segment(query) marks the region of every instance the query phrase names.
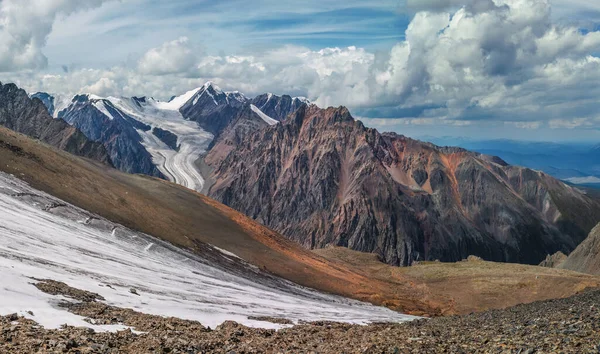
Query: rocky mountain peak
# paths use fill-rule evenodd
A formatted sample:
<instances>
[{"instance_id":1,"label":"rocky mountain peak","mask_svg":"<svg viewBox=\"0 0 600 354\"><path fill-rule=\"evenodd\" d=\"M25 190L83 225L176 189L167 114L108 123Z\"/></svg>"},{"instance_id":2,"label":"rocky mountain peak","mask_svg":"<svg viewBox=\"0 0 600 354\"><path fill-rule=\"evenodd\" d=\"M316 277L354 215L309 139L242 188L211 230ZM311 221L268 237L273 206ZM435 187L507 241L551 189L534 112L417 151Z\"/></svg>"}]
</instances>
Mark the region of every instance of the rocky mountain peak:
<instances>
[{"instance_id":1,"label":"rocky mountain peak","mask_svg":"<svg viewBox=\"0 0 600 354\"><path fill-rule=\"evenodd\" d=\"M527 169L506 165L504 161L458 148L440 147L394 134L382 134L353 119L346 107L331 107L323 109L313 105L302 105L280 124L230 139L227 153L210 152L207 159L215 171L212 177L215 182L209 192L210 196L244 213L309 248L321 248L333 245L379 254L380 258L393 265L407 265L417 260L457 261L473 254L489 260L539 264L547 255L560 251L568 254L589 232L589 221L600 220L600 209L597 203L560 182Z\"/></svg>"},{"instance_id":2,"label":"rocky mountain peak","mask_svg":"<svg viewBox=\"0 0 600 354\"><path fill-rule=\"evenodd\" d=\"M35 98L39 99L46 107L50 115L53 115L54 113L55 108L54 103L54 97L51 95L47 93L43 92L37 92L31 95L31 99Z\"/></svg>"},{"instance_id":3,"label":"rocky mountain peak","mask_svg":"<svg viewBox=\"0 0 600 354\"><path fill-rule=\"evenodd\" d=\"M14 84L0 84L0 124L8 128L74 154L91 158L110 164L111 160L103 146L90 140L80 131L60 119L53 119L44 103L38 97L30 98L24 90L20 89Z\"/></svg>"}]
</instances>

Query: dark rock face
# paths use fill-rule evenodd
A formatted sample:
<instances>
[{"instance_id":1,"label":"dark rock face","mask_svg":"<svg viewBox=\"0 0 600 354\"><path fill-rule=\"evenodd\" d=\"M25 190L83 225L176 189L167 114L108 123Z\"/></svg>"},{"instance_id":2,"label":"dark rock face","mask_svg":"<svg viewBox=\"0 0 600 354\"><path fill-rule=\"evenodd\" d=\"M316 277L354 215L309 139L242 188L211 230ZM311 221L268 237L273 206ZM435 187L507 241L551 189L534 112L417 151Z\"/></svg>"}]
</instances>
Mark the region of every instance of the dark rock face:
<instances>
[{"instance_id":1,"label":"dark rock face","mask_svg":"<svg viewBox=\"0 0 600 354\"><path fill-rule=\"evenodd\" d=\"M205 159L214 169L210 196L240 211L309 248L321 248L330 245L342 246L361 251L378 253L383 260L393 265L408 265L417 260L459 261L473 254L488 260L538 264L548 255L560 251L568 254L584 239L592 224L600 220L600 206L581 192L539 172L507 165L503 161L455 148L442 148L394 134L381 134L353 119L346 108L319 109L315 106L303 106L282 123L262 130L245 125L252 134L241 128L239 133L229 131L225 153L218 142Z\"/></svg>"},{"instance_id":2,"label":"dark rock face","mask_svg":"<svg viewBox=\"0 0 600 354\"><path fill-rule=\"evenodd\" d=\"M164 178L152 161L152 157L141 143L142 139L135 129L150 131L150 127L117 110L109 100L91 98L87 95L79 95L74 98L72 103L61 115L62 119L80 130L90 139L102 143L108 152L115 167L129 173L137 173ZM104 106L110 117L100 111L95 104Z\"/></svg>"},{"instance_id":3,"label":"dark rock face","mask_svg":"<svg viewBox=\"0 0 600 354\"><path fill-rule=\"evenodd\" d=\"M38 98L31 99L24 90L20 89L15 84L0 84L0 124L10 129L42 141L48 144L74 154L94 159L110 165L111 161L103 146L88 139L82 132L59 119L54 119L50 116L44 103Z\"/></svg>"},{"instance_id":4,"label":"dark rock face","mask_svg":"<svg viewBox=\"0 0 600 354\"><path fill-rule=\"evenodd\" d=\"M209 148L210 153L205 156L204 162L208 165L216 165L232 151L237 148L248 135L265 128L269 126L266 122L259 117L251 109L249 105L247 105L241 110L233 120L225 129L217 139L213 140Z\"/></svg>"},{"instance_id":5,"label":"dark rock face","mask_svg":"<svg viewBox=\"0 0 600 354\"><path fill-rule=\"evenodd\" d=\"M288 95L279 96L271 94L263 94L252 99L251 103L253 104L268 116L278 121L282 121L290 114L296 111L301 106L308 101L298 98L293 98Z\"/></svg>"},{"instance_id":6,"label":"dark rock face","mask_svg":"<svg viewBox=\"0 0 600 354\"><path fill-rule=\"evenodd\" d=\"M196 121L203 129L211 133L216 137L227 127L236 116L239 111L246 103L246 99L243 95L236 93L227 93L222 91L216 86L211 83L207 83L186 103L180 109L181 114L188 120Z\"/></svg>"},{"instance_id":7,"label":"dark rock face","mask_svg":"<svg viewBox=\"0 0 600 354\"><path fill-rule=\"evenodd\" d=\"M54 97L44 92L38 92L36 93L31 95L31 99L36 98L42 101L42 102L46 107L50 115L53 116L55 110L54 101Z\"/></svg>"},{"instance_id":8,"label":"dark rock face","mask_svg":"<svg viewBox=\"0 0 600 354\"><path fill-rule=\"evenodd\" d=\"M167 130L162 129L158 127L154 127L152 131L152 133L168 146L172 149L177 151L179 150L178 139L177 135L176 135L171 132Z\"/></svg>"}]
</instances>

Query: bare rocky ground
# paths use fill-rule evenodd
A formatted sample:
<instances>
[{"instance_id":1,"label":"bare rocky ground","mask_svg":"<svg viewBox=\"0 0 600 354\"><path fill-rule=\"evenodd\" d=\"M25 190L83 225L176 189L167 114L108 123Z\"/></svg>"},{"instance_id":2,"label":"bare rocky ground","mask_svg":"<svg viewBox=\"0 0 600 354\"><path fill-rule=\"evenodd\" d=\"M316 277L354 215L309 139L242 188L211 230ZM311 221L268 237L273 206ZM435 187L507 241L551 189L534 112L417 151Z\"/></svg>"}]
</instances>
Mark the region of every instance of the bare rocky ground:
<instances>
[{"instance_id":1,"label":"bare rocky ground","mask_svg":"<svg viewBox=\"0 0 600 354\"><path fill-rule=\"evenodd\" d=\"M0 353L274 353L570 353L598 353L600 349L600 290L590 290L566 299L546 301L475 314L425 319L403 324L373 324L366 326L321 322L299 324L279 331L249 328L233 322L227 322L214 329L204 327L198 322L148 315L107 305L95 294L71 288L65 284L51 281L42 281L37 285L40 290L64 296L74 301L65 301L60 305L96 324L124 324L135 329L112 333L101 333L85 328L64 327L59 330L45 330L32 321L15 315L0 317Z\"/></svg>"}]
</instances>

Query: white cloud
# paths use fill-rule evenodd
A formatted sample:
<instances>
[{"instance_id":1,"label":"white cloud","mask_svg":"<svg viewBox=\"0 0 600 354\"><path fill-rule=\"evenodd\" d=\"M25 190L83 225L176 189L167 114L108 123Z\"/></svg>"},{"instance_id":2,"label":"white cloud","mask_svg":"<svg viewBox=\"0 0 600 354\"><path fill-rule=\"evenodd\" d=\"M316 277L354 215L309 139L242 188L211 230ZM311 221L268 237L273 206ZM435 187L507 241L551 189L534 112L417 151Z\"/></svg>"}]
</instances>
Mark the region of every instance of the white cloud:
<instances>
[{"instance_id":1,"label":"white cloud","mask_svg":"<svg viewBox=\"0 0 600 354\"><path fill-rule=\"evenodd\" d=\"M438 118L459 118L463 120L479 120L536 121L544 117L553 118L584 115L600 107L597 103L586 101L582 108L581 103L592 95L599 96L597 59L591 55L600 49L600 33L595 32L584 35L574 28L552 25L549 2L536 0L498 0L477 2L479 7L474 8L472 3L451 13L442 11L460 2L446 1L429 1L427 6L438 11L417 13L408 28L405 41L396 45L392 51L387 68L377 73L377 86L373 87L371 99L378 99L378 105L394 105L401 109L425 104L436 107Z\"/></svg>"},{"instance_id":2,"label":"white cloud","mask_svg":"<svg viewBox=\"0 0 600 354\"><path fill-rule=\"evenodd\" d=\"M101 95L147 95L165 99L211 80L226 89L236 89L250 95L268 92L307 96L320 105L347 105L358 115L367 117L402 118L390 123L399 125L481 126L487 122L524 130L543 129L575 129L600 126L600 122L592 119L600 108L599 100L600 60L595 55L600 49L600 32L583 33L576 28L552 23L550 3L544 0L434 0L422 1L408 1L416 13L406 31L406 39L387 52L372 53L363 48L352 47L315 50L299 46L288 45L266 50L251 49L237 54L203 55L187 37L171 40L146 52L132 65L119 65L106 69L74 69L54 75L28 73L10 74L11 78L31 90L74 93L87 91ZM66 12L76 9L65 5L61 11Z\"/></svg>"},{"instance_id":3,"label":"white cloud","mask_svg":"<svg viewBox=\"0 0 600 354\"><path fill-rule=\"evenodd\" d=\"M585 118L576 118L574 119L554 119L549 121L549 125L551 129L562 129L560 128L572 129L577 128L583 126L588 126L593 125Z\"/></svg>"},{"instance_id":4,"label":"white cloud","mask_svg":"<svg viewBox=\"0 0 600 354\"><path fill-rule=\"evenodd\" d=\"M145 53L139 62L138 69L142 74L163 75L189 72L193 70L197 62L196 54L190 44L188 37L181 37L180 39L165 43L158 48L154 48Z\"/></svg>"},{"instance_id":5,"label":"white cloud","mask_svg":"<svg viewBox=\"0 0 600 354\"><path fill-rule=\"evenodd\" d=\"M65 16L78 11L100 6L104 0L1 0L0 5L0 71L8 72L29 69L44 69L49 61L42 51L51 32L55 19L60 16Z\"/></svg>"},{"instance_id":6,"label":"white cloud","mask_svg":"<svg viewBox=\"0 0 600 354\"><path fill-rule=\"evenodd\" d=\"M513 126L517 128L522 129L534 130L538 129L544 124L540 121L532 121L528 122L526 121L524 122L506 122L505 124Z\"/></svg>"}]
</instances>

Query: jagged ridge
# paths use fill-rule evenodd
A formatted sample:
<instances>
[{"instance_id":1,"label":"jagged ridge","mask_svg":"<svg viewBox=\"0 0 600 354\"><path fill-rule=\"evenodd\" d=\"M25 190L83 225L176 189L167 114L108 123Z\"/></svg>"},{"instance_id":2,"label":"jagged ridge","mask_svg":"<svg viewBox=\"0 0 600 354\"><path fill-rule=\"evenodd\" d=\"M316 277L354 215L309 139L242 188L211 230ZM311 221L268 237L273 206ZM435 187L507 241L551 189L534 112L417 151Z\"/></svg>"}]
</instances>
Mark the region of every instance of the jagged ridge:
<instances>
[{"instance_id":1,"label":"jagged ridge","mask_svg":"<svg viewBox=\"0 0 600 354\"><path fill-rule=\"evenodd\" d=\"M540 172L511 166L499 159L456 148L442 148L394 134L382 134L353 119L345 107L324 109L304 105L281 124L256 131L242 139L226 155L213 148L206 159L214 169L213 178L215 182L208 194L309 248L321 248L330 245L344 246L359 251L378 253L387 263L406 266L417 260L458 261L472 254L490 260L538 264L548 255L557 251L570 252L585 238L591 223L600 220L598 205L579 191Z\"/></svg>"},{"instance_id":2,"label":"jagged ridge","mask_svg":"<svg viewBox=\"0 0 600 354\"><path fill-rule=\"evenodd\" d=\"M53 119L49 114L43 102L37 98L31 99L24 90L20 89L14 84L0 84L0 124L10 129L24 134L58 148L77 155L94 159L110 165L111 161L103 146L89 140L82 132L59 119Z\"/></svg>"}]
</instances>

